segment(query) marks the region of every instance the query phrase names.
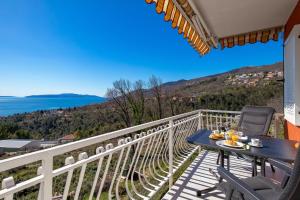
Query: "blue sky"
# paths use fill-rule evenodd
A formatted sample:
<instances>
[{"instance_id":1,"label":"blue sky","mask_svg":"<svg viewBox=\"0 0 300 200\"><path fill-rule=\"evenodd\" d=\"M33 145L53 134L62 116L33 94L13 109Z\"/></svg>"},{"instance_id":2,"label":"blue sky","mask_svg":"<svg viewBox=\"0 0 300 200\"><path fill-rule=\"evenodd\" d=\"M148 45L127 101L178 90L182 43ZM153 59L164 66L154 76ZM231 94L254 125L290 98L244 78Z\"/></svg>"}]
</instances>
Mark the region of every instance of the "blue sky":
<instances>
[{"instance_id":1,"label":"blue sky","mask_svg":"<svg viewBox=\"0 0 300 200\"><path fill-rule=\"evenodd\" d=\"M2 0L0 4L0 95L9 95L22 96L34 94L42 94L71 92L83 94L94 94L103 96L107 88L111 86L113 81L122 78L134 81L139 79L146 80L153 74L161 78L164 82L181 79L188 79L226 71L243 66L254 66L274 63L282 60L282 41L251 45L222 50L214 50L204 57L200 57L189 45L177 31L171 28L169 23L164 22L163 15L156 14L154 5L147 5L144 0L121 1L71 0L53 0L49 1L23 0Z\"/></svg>"}]
</instances>

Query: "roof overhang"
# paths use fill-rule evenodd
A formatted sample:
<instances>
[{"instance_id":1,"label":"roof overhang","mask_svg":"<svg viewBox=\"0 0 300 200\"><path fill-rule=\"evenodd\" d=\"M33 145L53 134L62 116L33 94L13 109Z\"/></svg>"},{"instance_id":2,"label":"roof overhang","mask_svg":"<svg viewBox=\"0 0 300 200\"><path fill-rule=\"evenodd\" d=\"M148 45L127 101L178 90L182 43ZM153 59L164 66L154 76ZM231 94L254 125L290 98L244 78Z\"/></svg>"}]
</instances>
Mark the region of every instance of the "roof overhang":
<instances>
[{"instance_id":1,"label":"roof overhang","mask_svg":"<svg viewBox=\"0 0 300 200\"><path fill-rule=\"evenodd\" d=\"M207 53L211 47L218 47L218 42L220 43L222 48L227 47L232 47L236 45L243 45L247 43L264 42L271 40L277 40L279 32L283 31L283 28L296 5L299 0L213 0L145 0L149 3L156 2L156 9L158 13L165 12L165 18L167 21L171 19L173 28L177 27L179 29L179 33L184 33L185 37L189 38L189 42L202 54ZM191 28L198 34L204 44L208 46L205 50L197 48L193 41L190 30ZM171 10L170 4L174 5Z\"/></svg>"}]
</instances>

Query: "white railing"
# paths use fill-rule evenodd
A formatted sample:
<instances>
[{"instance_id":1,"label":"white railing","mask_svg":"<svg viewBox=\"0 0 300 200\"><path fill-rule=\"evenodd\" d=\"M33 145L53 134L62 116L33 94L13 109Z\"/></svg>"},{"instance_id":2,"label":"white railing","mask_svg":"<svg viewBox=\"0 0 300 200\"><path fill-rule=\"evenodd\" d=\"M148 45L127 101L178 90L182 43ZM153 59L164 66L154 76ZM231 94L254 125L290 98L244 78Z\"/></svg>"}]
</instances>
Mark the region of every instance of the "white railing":
<instances>
[{"instance_id":1,"label":"white railing","mask_svg":"<svg viewBox=\"0 0 300 200\"><path fill-rule=\"evenodd\" d=\"M201 110L201 124L200 129L204 129L213 130L220 128L221 126L236 127L238 126L238 120L239 122L241 112L237 111L212 110ZM273 116L272 125L271 123L270 129L269 136L276 138L280 137L283 138L284 126L283 114L279 113L275 113Z\"/></svg>"},{"instance_id":2,"label":"white railing","mask_svg":"<svg viewBox=\"0 0 300 200\"><path fill-rule=\"evenodd\" d=\"M201 110L201 118L200 116L201 124L200 129L216 130L222 126L237 127L241 112L239 111L234 111L214 110ZM279 137L283 137L284 127L284 125L283 114L279 113L275 113L273 116L273 120L271 125L270 128L269 136L277 138Z\"/></svg>"},{"instance_id":3,"label":"white railing","mask_svg":"<svg viewBox=\"0 0 300 200\"><path fill-rule=\"evenodd\" d=\"M15 157L0 161L0 181L2 178L2 188L0 191L0 199L9 200L16 198L31 199L66 199L70 196L76 199L122 199L125 197L132 199L148 199L152 197L161 189L163 185L169 183L170 188L173 183L173 175L183 164L197 149L197 147L187 143L185 138L200 129L215 129L224 123L236 124L239 118L240 112L226 111L198 110L195 111L117 131L89 138L63 145ZM20 173L24 176L20 178Z\"/></svg>"},{"instance_id":4,"label":"white railing","mask_svg":"<svg viewBox=\"0 0 300 200\"><path fill-rule=\"evenodd\" d=\"M218 129L222 126L226 126L231 127L237 126L238 121L240 117L241 112L237 111L232 111L214 110L201 110L201 116L200 121L201 119L201 124L200 128L203 129L213 130Z\"/></svg>"},{"instance_id":5,"label":"white railing","mask_svg":"<svg viewBox=\"0 0 300 200\"><path fill-rule=\"evenodd\" d=\"M115 198L120 199L125 196L129 196L132 199L147 199L151 197L161 188L163 184L169 182L172 186L172 177L174 173L197 148L185 142L185 138L193 133L198 129L199 123L199 111L194 111L180 115L113 132L40 151L35 152L15 157L0 161L0 171L2 179L2 188L0 191L0 199L9 200L21 196L25 194L30 195L32 199L66 199L69 195L77 199L111 199ZM18 173L26 174L27 179L19 177ZM36 171L34 175L32 171Z\"/></svg>"}]
</instances>

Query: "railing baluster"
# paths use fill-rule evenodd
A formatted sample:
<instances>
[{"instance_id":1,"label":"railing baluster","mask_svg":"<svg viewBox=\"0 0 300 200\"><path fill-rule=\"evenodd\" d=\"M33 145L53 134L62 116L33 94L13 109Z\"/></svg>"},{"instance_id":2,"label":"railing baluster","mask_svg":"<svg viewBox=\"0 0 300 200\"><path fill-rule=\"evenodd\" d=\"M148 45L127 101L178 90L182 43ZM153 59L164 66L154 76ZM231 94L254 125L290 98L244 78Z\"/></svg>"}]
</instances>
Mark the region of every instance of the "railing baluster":
<instances>
[{"instance_id":1,"label":"railing baluster","mask_svg":"<svg viewBox=\"0 0 300 200\"><path fill-rule=\"evenodd\" d=\"M136 187L135 188L134 176L136 172L136 167L139 161L139 157L142 149L142 147L141 143L143 143L143 141L139 141L137 145L135 151L134 158L133 156L132 162L130 166L130 171L129 169L130 173L131 171L130 178L132 189L135 193L135 194L144 199L146 198L146 197L139 193ZM142 134L137 134L135 139L139 139L137 138L142 137ZM128 181L128 177L127 175L126 181Z\"/></svg>"},{"instance_id":2,"label":"railing baluster","mask_svg":"<svg viewBox=\"0 0 300 200\"><path fill-rule=\"evenodd\" d=\"M122 159L125 148L122 148L121 153L120 151L118 162L117 160L117 165L116 165L114 174L110 184L109 190L108 195L109 193L109 199L112 200L112 192L114 185L114 183L118 173L120 164ZM118 141L118 145L122 145L125 144L125 140L123 139L122 139Z\"/></svg>"},{"instance_id":3,"label":"railing baluster","mask_svg":"<svg viewBox=\"0 0 300 200\"><path fill-rule=\"evenodd\" d=\"M44 183L42 181L40 184L38 195L38 200L42 200L42 196L44 192L43 191L44 187ZM43 170L42 166L40 166L37 171L37 175L40 176L38 175L42 175L43 171L41 170Z\"/></svg>"},{"instance_id":4,"label":"railing baluster","mask_svg":"<svg viewBox=\"0 0 300 200\"><path fill-rule=\"evenodd\" d=\"M213 130L213 123L212 118L212 114L210 114L210 130Z\"/></svg>"},{"instance_id":5,"label":"railing baluster","mask_svg":"<svg viewBox=\"0 0 300 200\"><path fill-rule=\"evenodd\" d=\"M112 154L114 153L110 153L108 157L105 169L100 185L96 199L97 200L99 200L101 195L102 191L106 178L111 162ZM106 151L111 150L109 149L113 149L113 145L110 143L111 144L107 144L106 147Z\"/></svg>"},{"instance_id":6,"label":"railing baluster","mask_svg":"<svg viewBox=\"0 0 300 200\"><path fill-rule=\"evenodd\" d=\"M198 114L198 118L199 122L198 120L198 126L197 128L198 130L202 129L201 115L202 114L200 110Z\"/></svg>"},{"instance_id":7,"label":"railing baluster","mask_svg":"<svg viewBox=\"0 0 300 200\"><path fill-rule=\"evenodd\" d=\"M280 128L279 120L280 122L279 115L277 114L275 114L275 120L274 124L275 122L274 127L274 137L277 138L278 138L279 132L279 126Z\"/></svg>"},{"instance_id":8,"label":"railing baluster","mask_svg":"<svg viewBox=\"0 0 300 200\"><path fill-rule=\"evenodd\" d=\"M175 121L171 120L169 122L169 188L170 190L173 185L173 139L174 135L173 128L174 122Z\"/></svg>"},{"instance_id":9,"label":"railing baluster","mask_svg":"<svg viewBox=\"0 0 300 200\"><path fill-rule=\"evenodd\" d=\"M215 118L215 125L216 123L215 129L218 129L218 115L216 113Z\"/></svg>"},{"instance_id":10,"label":"railing baluster","mask_svg":"<svg viewBox=\"0 0 300 200\"><path fill-rule=\"evenodd\" d=\"M146 175L146 170L148 162L150 160L151 154L151 149L155 138L155 134L154 136L150 137L150 139L149 139L146 151L144 165L140 167L144 168L143 169L143 173L145 176L145 181L146 181L148 185L153 186L151 187L155 188L155 185L151 183L148 179ZM152 172L149 168L150 175L152 175ZM151 135L152 131L152 129L150 132Z\"/></svg>"},{"instance_id":11,"label":"railing baluster","mask_svg":"<svg viewBox=\"0 0 300 200\"><path fill-rule=\"evenodd\" d=\"M127 162L131 149L132 146L128 146L130 147L127 147L127 152L125 156L125 159L123 160L123 164L121 168L121 170L119 176L117 180L116 189L116 197L118 200L121 199L119 193L119 185L121 181L122 176L126 165L127 163ZM132 141L133 140L129 137L128 136L125 140L125 143L128 143Z\"/></svg>"},{"instance_id":12,"label":"railing baluster","mask_svg":"<svg viewBox=\"0 0 300 200\"><path fill-rule=\"evenodd\" d=\"M13 177L12 176L7 178L6 178L2 180L2 189L8 189L14 186L15 186L15 182ZM14 195L12 194L10 195L5 196L4 200L13 200Z\"/></svg>"},{"instance_id":13,"label":"railing baluster","mask_svg":"<svg viewBox=\"0 0 300 200\"><path fill-rule=\"evenodd\" d=\"M75 170L72 169L68 171L67 177L64 189L63 196L63 200L66 200L68 196L69 190L69 189L71 182L73 174L73 171ZM65 160L65 164L66 166L69 165L74 164L75 161L73 157L71 155L69 158L68 156Z\"/></svg>"},{"instance_id":14,"label":"railing baluster","mask_svg":"<svg viewBox=\"0 0 300 200\"><path fill-rule=\"evenodd\" d=\"M53 170L53 155L47 154L46 154L42 162L43 173L44 177L43 187L43 200L51 200L52 198L53 179L53 174L52 176Z\"/></svg>"},{"instance_id":15,"label":"railing baluster","mask_svg":"<svg viewBox=\"0 0 300 200\"><path fill-rule=\"evenodd\" d=\"M86 162L85 164L83 164L80 172L79 179L76 190L74 198L74 200L78 200L80 193L81 188L85 173L87 164ZM88 156L86 152L82 152L84 153L80 153L78 157L78 161L80 161L88 158Z\"/></svg>"},{"instance_id":16,"label":"railing baluster","mask_svg":"<svg viewBox=\"0 0 300 200\"><path fill-rule=\"evenodd\" d=\"M94 179L92 187L89 198L89 200L92 200L94 195L94 193L98 180L99 176L103 161L103 157L101 157L98 162L97 168ZM96 154L99 154L105 152L105 149L101 146L96 149Z\"/></svg>"}]
</instances>

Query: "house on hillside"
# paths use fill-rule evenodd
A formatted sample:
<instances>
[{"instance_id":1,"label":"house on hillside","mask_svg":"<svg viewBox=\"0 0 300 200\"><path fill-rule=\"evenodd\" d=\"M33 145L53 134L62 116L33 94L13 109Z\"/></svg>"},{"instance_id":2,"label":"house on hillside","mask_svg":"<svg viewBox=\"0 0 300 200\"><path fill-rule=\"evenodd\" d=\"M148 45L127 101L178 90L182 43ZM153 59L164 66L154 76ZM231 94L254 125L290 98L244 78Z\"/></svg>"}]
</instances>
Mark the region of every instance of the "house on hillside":
<instances>
[{"instance_id":1,"label":"house on hillside","mask_svg":"<svg viewBox=\"0 0 300 200\"><path fill-rule=\"evenodd\" d=\"M283 77L283 75L284 75L282 71L278 71L277 74L278 77Z\"/></svg>"},{"instance_id":2,"label":"house on hillside","mask_svg":"<svg viewBox=\"0 0 300 200\"><path fill-rule=\"evenodd\" d=\"M72 133L74 134L69 134L64 136L64 137L58 139L58 143L63 144L64 143L73 142L76 138L77 133Z\"/></svg>"},{"instance_id":3,"label":"house on hillside","mask_svg":"<svg viewBox=\"0 0 300 200\"><path fill-rule=\"evenodd\" d=\"M270 79L274 78L274 72L268 72L267 76L266 77Z\"/></svg>"}]
</instances>

